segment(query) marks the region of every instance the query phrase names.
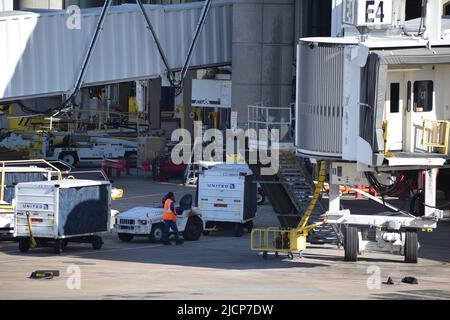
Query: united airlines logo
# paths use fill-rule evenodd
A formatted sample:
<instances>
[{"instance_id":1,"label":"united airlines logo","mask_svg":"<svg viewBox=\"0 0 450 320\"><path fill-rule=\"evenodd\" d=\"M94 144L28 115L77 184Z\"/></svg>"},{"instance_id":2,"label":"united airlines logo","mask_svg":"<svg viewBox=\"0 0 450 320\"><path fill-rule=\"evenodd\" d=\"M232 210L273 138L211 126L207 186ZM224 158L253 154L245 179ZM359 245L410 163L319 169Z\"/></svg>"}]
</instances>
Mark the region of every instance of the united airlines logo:
<instances>
[{"instance_id":1,"label":"united airlines logo","mask_svg":"<svg viewBox=\"0 0 450 320\"><path fill-rule=\"evenodd\" d=\"M23 209L34 210L48 210L48 204L21 204L21 208Z\"/></svg>"},{"instance_id":2,"label":"united airlines logo","mask_svg":"<svg viewBox=\"0 0 450 320\"><path fill-rule=\"evenodd\" d=\"M214 183L210 183L206 185L208 186L206 187L211 188L224 189L231 190L235 189L235 185L234 183L230 184Z\"/></svg>"}]
</instances>

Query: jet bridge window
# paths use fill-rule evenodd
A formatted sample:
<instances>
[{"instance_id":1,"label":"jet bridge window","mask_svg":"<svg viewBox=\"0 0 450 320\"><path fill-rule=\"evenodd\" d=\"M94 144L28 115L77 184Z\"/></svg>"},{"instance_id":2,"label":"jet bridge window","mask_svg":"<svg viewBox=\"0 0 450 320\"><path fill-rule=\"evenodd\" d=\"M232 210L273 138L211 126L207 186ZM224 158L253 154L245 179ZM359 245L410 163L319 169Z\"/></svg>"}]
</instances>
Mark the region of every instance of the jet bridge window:
<instances>
[{"instance_id":1,"label":"jet bridge window","mask_svg":"<svg viewBox=\"0 0 450 320\"><path fill-rule=\"evenodd\" d=\"M410 112L411 110L411 105L412 95L411 88L412 90L411 81L408 81L407 84L407 104L406 108L407 112Z\"/></svg>"},{"instance_id":2,"label":"jet bridge window","mask_svg":"<svg viewBox=\"0 0 450 320\"><path fill-rule=\"evenodd\" d=\"M400 94L399 96L400 88L400 84L398 83L391 83L390 88L390 112L393 113L397 113L399 112L400 100L399 102Z\"/></svg>"},{"instance_id":3,"label":"jet bridge window","mask_svg":"<svg viewBox=\"0 0 450 320\"><path fill-rule=\"evenodd\" d=\"M427 112L432 111L433 107L433 81L429 80L430 81L418 81L414 82L414 112Z\"/></svg>"}]
</instances>

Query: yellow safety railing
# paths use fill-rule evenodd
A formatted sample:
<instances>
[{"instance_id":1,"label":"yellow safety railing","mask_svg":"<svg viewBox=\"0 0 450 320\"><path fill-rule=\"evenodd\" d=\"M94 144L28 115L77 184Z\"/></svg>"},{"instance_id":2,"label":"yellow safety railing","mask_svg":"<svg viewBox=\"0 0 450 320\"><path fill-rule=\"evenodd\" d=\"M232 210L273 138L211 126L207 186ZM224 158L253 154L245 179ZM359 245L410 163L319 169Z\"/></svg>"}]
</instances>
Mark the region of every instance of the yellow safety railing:
<instances>
[{"instance_id":1,"label":"yellow safety railing","mask_svg":"<svg viewBox=\"0 0 450 320\"><path fill-rule=\"evenodd\" d=\"M268 228L264 229L260 228L252 230L251 237L251 244L252 250L263 251L291 252L291 240L292 236L295 232L295 229L281 229L274 227L276 228Z\"/></svg>"},{"instance_id":2,"label":"yellow safety railing","mask_svg":"<svg viewBox=\"0 0 450 320\"><path fill-rule=\"evenodd\" d=\"M450 125L450 121L440 120L424 120L422 130L422 139L421 144L425 147L435 148L438 153L444 154L448 154L449 148Z\"/></svg>"},{"instance_id":3,"label":"yellow safety railing","mask_svg":"<svg viewBox=\"0 0 450 320\"><path fill-rule=\"evenodd\" d=\"M320 165L319 177L315 189L313 196L307 209L301 220L296 228L284 229L274 227L272 228L256 228L252 230L251 237L251 249L255 251L262 251L265 255L268 252L284 252L292 256L292 252L303 252L306 248L306 242L309 232L319 226L328 222L325 220L319 223L307 225L314 208L318 201L326 176L326 162L322 161Z\"/></svg>"},{"instance_id":4,"label":"yellow safety railing","mask_svg":"<svg viewBox=\"0 0 450 320\"><path fill-rule=\"evenodd\" d=\"M383 132L384 148L383 152L386 157L391 157L393 156L392 152L388 151L388 121L384 120L386 121L383 121L383 125L382 126Z\"/></svg>"},{"instance_id":5,"label":"yellow safety railing","mask_svg":"<svg viewBox=\"0 0 450 320\"><path fill-rule=\"evenodd\" d=\"M62 180L62 172L58 168L47 161L42 159L36 159L34 160L20 160L0 161L0 201L4 201L5 192L6 184L6 173L36 172L40 172L45 169L41 168L41 170L29 166L40 164L48 166L47 172L57 173L58 180ZM4 209L11 206L10 205L0 206ZM19 167L24 165L28 165L28 167Z\"/></svg>"}]
</instances>

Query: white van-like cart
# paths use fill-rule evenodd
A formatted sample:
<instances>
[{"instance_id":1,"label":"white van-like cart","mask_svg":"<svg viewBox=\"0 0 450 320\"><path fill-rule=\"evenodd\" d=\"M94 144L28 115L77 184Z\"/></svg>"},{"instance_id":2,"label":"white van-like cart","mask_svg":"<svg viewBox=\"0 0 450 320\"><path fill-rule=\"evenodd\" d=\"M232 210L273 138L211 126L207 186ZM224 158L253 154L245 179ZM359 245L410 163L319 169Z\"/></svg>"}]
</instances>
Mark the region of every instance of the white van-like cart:
<instances>
[{"instance_id":1,"label":"white van-like cart","mask_svg":"<svg viewBox=\"0 0 450 320\"><path fill-rule=\"evenodd\" d=\"M247 165L233 164L220 164L202 172L199 176L198 191L197 197L199 209L206 224L205 235L211 230L220 229L233 229L234 236L242 236L245 228L250 232L253 227L253 221L256 216L257 208L257 186L253 179L253 174Z\"/></svg>"},{"instance_id":2,"label":"white van-like cart","mask_svg":"<svg viewBox=\"0 0 450 320\"><path fill-rule=\"evenodd\" d=\"M86 243L91 243L94 249L99 250L103 244L101 234L109 231L110 226L111 186L109 181L101 181L73 179L38 182L17 183L15 191L16 199L14 236L18 238L20 252L28 252L30 247L43 246L52 246L55 253L60 254L69 242Z\"/></svg>"}]
</instances>

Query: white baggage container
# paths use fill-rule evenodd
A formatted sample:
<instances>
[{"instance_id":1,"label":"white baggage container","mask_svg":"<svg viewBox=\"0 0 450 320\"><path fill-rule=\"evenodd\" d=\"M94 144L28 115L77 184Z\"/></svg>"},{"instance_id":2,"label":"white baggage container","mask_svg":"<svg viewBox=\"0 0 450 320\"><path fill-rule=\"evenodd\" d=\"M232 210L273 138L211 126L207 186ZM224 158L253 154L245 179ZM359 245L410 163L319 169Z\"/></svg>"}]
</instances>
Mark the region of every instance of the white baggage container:
<instances>
[{"instance_id":1,"label":"white baggage container","mask_svg":"<svg viewBox=\"0 0 450 320\"><path fill-rule=\"evenodd\" d=\"M221 164L204 171L199 175L198 192L198 205L203 218L206 222L207 229L228 228L233 228L235 236L242 236L244 227L251 231L257 208L257 185L253 181L253 174L247 165L233 164Z\"/></svg>"},{"instance_id":2,"label":"white baggage container","mask_svg":"<svg viewBox=\"0 0 450 320\"><path fill-rule=\"evenodd\" d=\"M68 242L92 243L94 249L100 249L103 243L100 234L109 231L111 206L111 186L109 181L101 181L73 179L38 182L17 183L15 191L16 196L14 236L18 238L20 251L27 252L32 242L43 246L51 244L58 254L62 252Z\"/></svg>"}]
</instances>

